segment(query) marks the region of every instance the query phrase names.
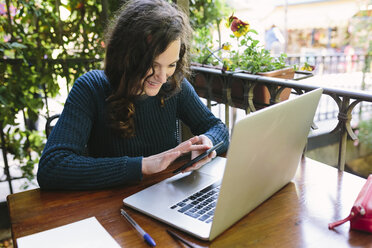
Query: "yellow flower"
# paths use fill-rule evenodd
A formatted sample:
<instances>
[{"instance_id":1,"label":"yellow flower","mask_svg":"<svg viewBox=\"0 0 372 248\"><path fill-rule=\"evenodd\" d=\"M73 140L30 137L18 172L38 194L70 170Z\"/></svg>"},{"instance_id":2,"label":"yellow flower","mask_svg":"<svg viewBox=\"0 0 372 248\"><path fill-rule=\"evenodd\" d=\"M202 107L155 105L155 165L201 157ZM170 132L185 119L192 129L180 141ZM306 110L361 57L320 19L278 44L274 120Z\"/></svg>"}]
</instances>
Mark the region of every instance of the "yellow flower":
<instances>
[{"instance_id":1,"label":"yellow flower","mask_svg":"<svg viewBox=\"0 0 372 248\"><path fill-rule=\"evenodd\" d=\"M230 43L225 43L222 45L222 49L228 51L230 51L232 46L231 45Z\"/></svg>"},{"instance_id":2,"label":"yellow flower","mask_svg":"<svg viewBox=\"0 0 372 248\"><path fill-rule=\"evenodd\" d=\"M227 70L231 70L230 69L233 64L233 63L230 59L226 58L224 58L223 61L223 69L229 71Z\"/></svg>"},{"instance_id":3,"label":"yellow flower","mask_svg":"<svg viewBox=\"0 0 372 248\"><path fill-rule=\"evenodd\" d=\"M313 71L315 68L315 66L309 65L306 61L305 63L300 69L300 70L305 71Z\"/></svg>"},{"instance_id":4,"label":"yellow flower","mask_svg":"<svg viewBox=\"0 0 372 248\"><path fill-rule=\"evenodd\" d=\"M236 17L232 15L231 15L228 20L228 26L232 31L235 36L238 37L244 36L249 30L250 24L248 23L246 23Z\"/></svg>"},{"instance_id":5,"label":"yellow flower","mask_svg":"<svg viewBox=\"0 0 372 248\"><path fill-rule=\"evenodd\" d=\"M238 31L233 32L234 35L238 38L245 35L249 30L249 26L242 26L242 27L237 30Z\"/></svg>"}]
</instances>

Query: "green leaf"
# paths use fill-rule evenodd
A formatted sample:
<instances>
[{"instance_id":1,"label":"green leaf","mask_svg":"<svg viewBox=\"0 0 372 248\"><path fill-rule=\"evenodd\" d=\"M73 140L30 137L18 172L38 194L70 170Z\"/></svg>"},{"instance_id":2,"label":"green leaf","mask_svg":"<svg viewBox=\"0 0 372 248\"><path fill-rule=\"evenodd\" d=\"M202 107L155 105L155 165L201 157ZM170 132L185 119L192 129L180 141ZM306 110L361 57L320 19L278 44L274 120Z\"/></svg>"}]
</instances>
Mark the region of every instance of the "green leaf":
<instances>
[{"instance_id":1,"label":"green leaf","mask_svg":"<svg viewBox=\"0 0 372 248\"><path fill-rule=\"evenodd\" d=\"M28 47L26 45L16 42L14 42L10 44L11 48L18 49L25 49Z\"/></svg>"}]
</instances>

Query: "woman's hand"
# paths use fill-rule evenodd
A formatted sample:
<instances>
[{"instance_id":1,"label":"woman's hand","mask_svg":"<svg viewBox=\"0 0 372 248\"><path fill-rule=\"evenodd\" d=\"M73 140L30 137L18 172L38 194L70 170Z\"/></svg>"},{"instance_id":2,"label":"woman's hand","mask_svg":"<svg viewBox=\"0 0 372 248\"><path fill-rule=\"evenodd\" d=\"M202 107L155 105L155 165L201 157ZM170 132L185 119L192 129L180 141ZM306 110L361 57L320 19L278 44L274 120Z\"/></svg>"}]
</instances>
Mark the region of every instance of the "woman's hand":
<instances>
[{"instance_id":1,"label":"woman's hand","mask_svg":"<svg viewBox=\"0 0 372 248\"><path fill-rule=\"evenodd\" d=\"M195 157L203 152L208 149L212 147L212 143L209 138L203 135L199 136L195 136L186 141L183 142L176 147L172 149L162 152L162 153L143 158L142 163L142 172L144 175L153 174L162 171L168 167L173 161L181 155L192 151L192 157ZM209 160L201 164L201 162L205 161L208 157L204 159L192 166L193 167L200 164L199 168L203 164L209 161ZM188 169L184 171L189 171Z\"/></svg>"},{"instance_id":2,"label":"woman's hand","mask_svg":"<svg viewBox=\"0 0 372 248\"><path fill-rule=\"evenodd\" d=\"M182 172L187 172L198 169L205 164L212 160L217 155L216 151L212 151L208 156L192 165L193 166L189 167ZM207 146L208 148L206 149L208 149L214 146L212 142L208 137L204 135L201 135L197 137L199 137L199 142L196 144L203 144ZM196 157L202 153L206 151L204 150L193 150L191 154L191 159L195 158Z\"/></svg>"}]
</instances>

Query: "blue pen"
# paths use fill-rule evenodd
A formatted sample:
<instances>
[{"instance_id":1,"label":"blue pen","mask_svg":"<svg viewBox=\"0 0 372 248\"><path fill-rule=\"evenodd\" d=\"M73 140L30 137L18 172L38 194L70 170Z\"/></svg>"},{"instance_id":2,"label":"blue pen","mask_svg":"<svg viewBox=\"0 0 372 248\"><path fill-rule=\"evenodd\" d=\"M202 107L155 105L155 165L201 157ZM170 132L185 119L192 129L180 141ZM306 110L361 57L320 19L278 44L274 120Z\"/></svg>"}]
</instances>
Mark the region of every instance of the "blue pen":
<instances>
[{"instance_id":1,"label":"blue pen","mask_svg":"<svg viewBox=\"0 0 372 248\"><path fill-rule=\"evenodd\" d=\"M150 246L156 246L156 245L155 241L151 238L151 236L144 231L129 215L129 214L122 209L121 210L121 214L126 218L129 223L133 225L133 226L144 239Z\"/></svg>"}]
</instances>

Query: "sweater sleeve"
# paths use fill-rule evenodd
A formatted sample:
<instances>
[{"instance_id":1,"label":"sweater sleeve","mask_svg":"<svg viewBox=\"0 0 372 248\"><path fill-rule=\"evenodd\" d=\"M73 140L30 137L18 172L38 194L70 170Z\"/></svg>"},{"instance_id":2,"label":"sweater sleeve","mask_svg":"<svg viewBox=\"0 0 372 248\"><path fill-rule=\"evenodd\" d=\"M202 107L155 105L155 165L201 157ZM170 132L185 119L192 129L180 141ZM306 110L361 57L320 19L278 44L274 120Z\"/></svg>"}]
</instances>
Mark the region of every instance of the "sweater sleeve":
<instances>
[{"instance_id":1,"label":"sweater sleeve","mask_svg":"<svg viewBox=\"0 0 372 248\"><path fill-rule=\"evenodd\" d=\"M103 188L135 181L142 180L142 157L118 157L96 158L83 155L88 141L96 113L95 101L97 92L92 82L99 80L100 75L97 73L88 73L79 78L75 83L70 92L65 104L63 111L49 137L40 159L37 175L37 179L40 187L48 189L92 189Z\"/></svg>"},{"instance_id":2,"label":"sweater sleeve","mask_svg":"<svg viewBox=\"0 0 372 248\"><path fill-rule=\"evenodd\" d=\"M202 103L199 97L190 83L185 79L182 83L182 88L179 101L180 101L179 117L186 125L190 127L191 131L194 135L199 135L204 134L212 141L214 145L220 142L220 141L224 141L223 146L218 149L217 152L219 154L226 152L228 148L229 144L229 133L227 128L223 122L219 119L214 116L204 103Z\"/></svg>"}]
</instances>

